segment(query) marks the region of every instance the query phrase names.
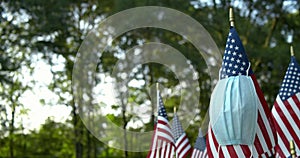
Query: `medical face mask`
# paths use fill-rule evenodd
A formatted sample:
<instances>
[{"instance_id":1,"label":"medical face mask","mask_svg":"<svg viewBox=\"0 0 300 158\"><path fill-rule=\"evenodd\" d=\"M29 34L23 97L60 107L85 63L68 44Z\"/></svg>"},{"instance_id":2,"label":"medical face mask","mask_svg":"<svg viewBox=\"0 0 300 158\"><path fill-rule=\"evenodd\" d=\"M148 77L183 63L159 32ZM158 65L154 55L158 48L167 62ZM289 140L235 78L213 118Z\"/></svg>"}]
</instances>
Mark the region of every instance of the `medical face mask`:
<instances>
[{"instance_id":1,"label":"medical face mask","mask_svg":"<svg viewBox=\"0 0 300 158\"><path fill-rule=\"evenodd\" d=\"M239 75L241 76L233 76L220 80L217 84L212 94L210 104L210 117L211 127L215 136L217 140L220 145L236 145L238 144L249 145L253 144L256 132L257 124L257 119L258 107L260 103L259 99L256 93L255 87L252 80L250 76Z\"/></svg>"}]
</instances>

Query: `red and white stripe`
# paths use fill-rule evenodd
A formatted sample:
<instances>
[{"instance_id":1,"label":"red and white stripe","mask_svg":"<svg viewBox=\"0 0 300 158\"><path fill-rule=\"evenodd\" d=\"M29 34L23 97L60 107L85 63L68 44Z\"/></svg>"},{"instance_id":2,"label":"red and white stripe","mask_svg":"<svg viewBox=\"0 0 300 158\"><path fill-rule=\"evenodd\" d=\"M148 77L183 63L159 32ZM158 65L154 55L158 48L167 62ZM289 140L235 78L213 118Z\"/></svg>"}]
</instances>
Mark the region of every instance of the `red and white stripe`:
<instances>
[{"instance_id":1,"label":"red and white stripe","mask_svg":"<svg viewBox=\"0 0 300 158\"><path fill-rule=\"evenodd\" d=\"M207 149L206 149L203 151L197 150L199 149L194 148L191 158L207 158L208 157L207 154Z\"/></svg>"},{"instance_id":2,"label":"red and white stripe","mask_svg":"<svg viewBox=\"0 0 300 158\"><path fill-rule=\"evenodd\" d=\"M187 137L185 133L183 133L178 139L176 142L176 158L185 158L191 151L191 146Z\"/></svg>"},{"instance_id":3,"label":"red and white stripe","mask_svg":"<svg viewBox=\"0 0 300 158\"><path fill-rule=\"evenodd\" d=\"M155 132L153 137L152 140L151 150L149 152L147 158L173 158L175 149L174 140L172 134L171 129L168 123L168 120L161 116L158 116L158 121L157 123Z\"/></svg>"},{"instance_id":4,"label":"red and white stripe","mask_svg":"<svg viewBox=\"0 0 300 158\"><path fill-rule=\"evenodd\" d=\"M270 111L260 88L254 75L250 75L255 86L256 92L259 98L261 104L258 106L258 110L257 129L255 139L253 145L232 145L220 146L218 143L210 126L208 131L207 148L208 157L215 157L213 158L221 157L219 158L225 157L238 158L261 157L267 157L271 156L274 151L275 141L275 131L272 125Z\"/></svg>"},{"instance_id":5,"label":"red and white stripe","mask_svg":"<svg viewBox=\"0 0 300 158\"><path fill-rule=\"evenodd\" d=\"M300 93L297 93L297 94L291 97L286 100L282 101L280 97L278 95L277 97L272 110L272 113L276 130L276 132L278 140L276 147L275 146L276 155L279 155L279 157L286 157L290 156L290 145L289 143L292 139L295 145L296 156L300 156L300 149L299 151L300 145Z\"/></svg>"}]
</instances>

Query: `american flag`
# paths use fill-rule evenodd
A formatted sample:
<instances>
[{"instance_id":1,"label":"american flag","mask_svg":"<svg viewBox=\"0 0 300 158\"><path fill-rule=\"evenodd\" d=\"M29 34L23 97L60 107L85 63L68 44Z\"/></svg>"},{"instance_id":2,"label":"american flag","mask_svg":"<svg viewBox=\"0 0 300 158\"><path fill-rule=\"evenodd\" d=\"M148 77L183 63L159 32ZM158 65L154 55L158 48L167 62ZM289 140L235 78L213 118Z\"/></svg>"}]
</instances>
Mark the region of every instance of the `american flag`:
<instances>
[{"instance_id":1,"label":"american flag","mask_svg":"<svg viewBox=\"0 0 300 158\"><path fill-rule=\"evenodd\" d=\"M256 91L257 96L258 96L260 101L260 105L258 105L258 112L257 127L254 141L254 145L228 145L220 146L216 138L210 124L209 126L207 144L207 152L209 157L234 157L238 158L247 157L267 157L271 156L274 151L275 141L275 130L272 125L271 117L270 113L271 113L265 100L262 92L259 86L255 76L253 72L250 67L250 63L245 52L241 41L234 27L231 27L227 40L226 47L223 59L222 66L220 73L220 79L223 79L227 77L241 75L246 75L250 76L254 84ZM247 70L249 67L249 71Z\"/></svg>"},{"instance_id":2,"label":"american flag","mask_svg":"<svg viewBox=\"0 0 300 158\"><path fill-rule=\"evenodd\" d=\"M175 140L176 150L176 158L186 158L191 151L191 146L186 134L183 129L178 117L176 113L174 113L174 115L172 127L172 132Z\"/></svg>"},{"instance_id":3,"label":"american flag","mask_svg":"<svg viewBox=\"0 0 300 158\"><path fill-rule=\"evenodd\" d=\"M157 95L157 99L158 111L157 122L155 126L155 131L152 140L151 148L148 154L147 158L173 158L175 149L174 138L172 134L171 128L170 128L166 111L161 97L158 90Z\"/></svg>"},{"instance_id":4,"label":"american flag","mask_svg":"<svg viewBox=\"0 0 300 158\"><path fill-rule=\"evenodd\" d=\"M276 100L273 107L272 112L273 117L278 141L276 147L275 146L276 155L279 155L281 157L286 157L290 156L290 145L289 143L292 139L295 144L296 157L300 156L300 118L299 120L300 114L300 67L296 61L295 56L292 55L290 63L285 76L278 95L277 94Z\"/></svg>"},{"instance_id":5,"label":"american flag","mask_svg":"<svg viewBox=\"0 0 300 158\"><path fill-rule=\"evenodd\" d=\"M201 131L201 129L199 129L199 133L194 146L193 152L191 158L207 158L206 140Z\"/></svg>"}]
</instances>

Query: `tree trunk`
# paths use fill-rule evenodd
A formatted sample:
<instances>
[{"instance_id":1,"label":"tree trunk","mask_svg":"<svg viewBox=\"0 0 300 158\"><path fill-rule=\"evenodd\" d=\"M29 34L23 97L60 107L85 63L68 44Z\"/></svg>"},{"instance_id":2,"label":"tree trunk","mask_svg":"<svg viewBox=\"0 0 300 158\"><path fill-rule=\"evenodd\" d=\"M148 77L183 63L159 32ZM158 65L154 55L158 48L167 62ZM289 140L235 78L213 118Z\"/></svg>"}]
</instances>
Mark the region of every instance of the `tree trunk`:
<instances>
[{"instance_id":1,"label":"tree trunk","mask_svg":"<svg viewBox=\"0 0 300 158\"><path fill-rule=\"evenodd\" d=\"M74 133L75 139L74 137L75 143L75 152L76 158L82 158L83 156L83 152L81 140L81 133L82 133L79 125L78 118L79 117L77 113L77 109L74 102L73 101L72 109L73 121Z\"/></svg>"},{"instance_id":2,"label":"tree trunk","mask_svg":"<svg viewBox=\"0 0 300 158\"><path fill-rule=\"evenodd\" d=\"M12 118L10 123L9 138L10 138L9 141L9 146L10 158L14 158L14 129L15 113L15 103L14 103L12 98L11 97L11 101L13 105L12 106L12 113L11 111Z\"/></svg>"}]
</instances>

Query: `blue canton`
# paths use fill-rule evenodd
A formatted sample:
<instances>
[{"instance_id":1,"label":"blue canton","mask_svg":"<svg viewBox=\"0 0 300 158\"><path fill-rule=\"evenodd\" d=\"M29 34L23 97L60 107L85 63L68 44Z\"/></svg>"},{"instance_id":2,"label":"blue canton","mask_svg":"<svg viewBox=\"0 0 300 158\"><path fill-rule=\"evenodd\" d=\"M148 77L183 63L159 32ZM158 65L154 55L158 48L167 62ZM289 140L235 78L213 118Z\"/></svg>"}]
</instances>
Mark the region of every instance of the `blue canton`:
<instances>
[{"instance_id":1,"label":"blue canton","mask_svg":"<svg viewBox=\"0 0 300 158\"><path fill-rule=\"evenodd\" d=\"M206 141L205 136L202 135L201 130L202 129L199 129L199 133L195 143L194 148L195 148L201 151L204 151L206 147Z\"/></svg>"},{"instance_id":2,"label":"blue canton","mask_svg":"<svg viewBox=\"0 0 300 158\"><path fill-rule=\"evenodd\" d=\"M174 117L172 127L172 132L175 139L177 141L180 136L184 133L184 131L178 118L177 114L175 114Z\"/></svg>"},{"instance_id":3,"label":"blue canton","mask_svg":"<svg viewBox=\"0 0 300 158\"><path fill-rule=\"evenodd\" d=\"M236 28L231 27L230 30L227 40L226 46L223 59L222 66L220 74L220 79L223 79L231 76L246 75L250 75L254 72L249 67L250 64L248 59L241 41L235 29ZM249 73L247 73L248 68L249 69Z\"/></svg>"},{"instance_id":4,"label":"blue canton","mask_svg":"<svg viewBox=\"0 0 300 158\"><path fill-rule=\"evenodd\" d=\"M279 93L279 95L282 100L285 100L297 93L300 92L300 67L296 60L294 56L292 56L291 59L289 66L286 73L282 84Z\"/></svg>"},{"instance_id":5,"label":"blue canton","mask_svg":"<svg viewBox=\"0 0 300 158\"><path fill-rule=\"evenodd\" d=\"M161 116L168 120L167 114L165 109L163 101L161 96L159 94L159 105L158 116Z\"/></svg>"}]
</instances>

